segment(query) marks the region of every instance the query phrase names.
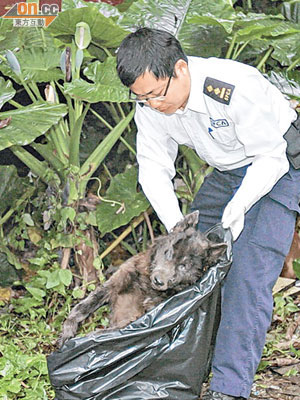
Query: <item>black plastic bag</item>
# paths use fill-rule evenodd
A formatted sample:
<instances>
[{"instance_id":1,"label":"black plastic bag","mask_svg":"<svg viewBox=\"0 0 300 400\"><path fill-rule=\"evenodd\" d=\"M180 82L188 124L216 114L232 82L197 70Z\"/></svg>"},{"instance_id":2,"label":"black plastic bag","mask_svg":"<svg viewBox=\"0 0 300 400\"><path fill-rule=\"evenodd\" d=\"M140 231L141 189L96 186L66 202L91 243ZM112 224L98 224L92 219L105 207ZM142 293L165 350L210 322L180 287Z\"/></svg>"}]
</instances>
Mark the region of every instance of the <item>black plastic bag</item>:
<instances>
[{"instance_id":1,"label":"black plastic bag","mask_svg":"<svg viewBox=\"0 0 300 400\"><path fill-rule=\"evenodd\" d=\"M208 231L209 238L227 242L228 248L226 256L216 265L210 268L196 284L168 299L123 329L94 334L69 340L61 349L48 356L48 368L50 379L56 393L56 400L71 400L75 399L94 400L144 400L148 399L195 400L199 398L202 384L209 371L213 345L220 318L220 285L229 269L232 260L231 247L231 235L229 231L224 231L219 224Z\"/></svg>"}]
</instances>

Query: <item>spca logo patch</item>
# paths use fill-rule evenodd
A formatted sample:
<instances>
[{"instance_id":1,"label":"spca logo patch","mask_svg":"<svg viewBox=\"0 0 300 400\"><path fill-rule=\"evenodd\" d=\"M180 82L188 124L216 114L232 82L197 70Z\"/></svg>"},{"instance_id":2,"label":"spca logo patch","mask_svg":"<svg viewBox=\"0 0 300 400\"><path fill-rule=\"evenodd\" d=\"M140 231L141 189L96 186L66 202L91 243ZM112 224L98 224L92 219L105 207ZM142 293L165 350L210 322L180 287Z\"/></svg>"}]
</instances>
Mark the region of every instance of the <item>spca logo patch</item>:
<instances>
[{"instance_id":1,"label":"spca logo patch","mask_svg":"<svg viewBox=\"0 0 300 400\"><path fill-rule=\"evenodd\" d=\"M215 128L228 127L229 125L228 121L225 119L217 119L215 120L211 118L210 119L211 126Z\"/></svg>"}]
</instances>

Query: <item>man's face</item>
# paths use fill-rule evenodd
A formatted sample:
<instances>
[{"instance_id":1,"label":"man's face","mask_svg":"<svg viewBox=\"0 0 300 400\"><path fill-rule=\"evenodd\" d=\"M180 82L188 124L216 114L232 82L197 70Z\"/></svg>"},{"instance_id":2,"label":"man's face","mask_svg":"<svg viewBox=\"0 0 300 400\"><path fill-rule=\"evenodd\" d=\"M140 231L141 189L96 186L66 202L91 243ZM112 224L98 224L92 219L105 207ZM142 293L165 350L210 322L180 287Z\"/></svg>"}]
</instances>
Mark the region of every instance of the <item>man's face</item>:
<instances>
[{"instance_id":1,"label":"man's face","mask_svg":"<svg viewBox=\"0 0 300 400\"><path fill-rule=\"evenodd\" d=\"M137 95L139 99L147 99L146 105L163 113L167 114L171 114L179 109L183 109L187 102L190 92L190 76L187 64L182 60L178 60L174 69L175 75L169 81L169 77L157 79L153 73L148 71L136 79L134 83L130 88L133 94ZM159 97L165 95L165 99L155 99L151 100L151 98Z\"/></svg>"}]
</instances>

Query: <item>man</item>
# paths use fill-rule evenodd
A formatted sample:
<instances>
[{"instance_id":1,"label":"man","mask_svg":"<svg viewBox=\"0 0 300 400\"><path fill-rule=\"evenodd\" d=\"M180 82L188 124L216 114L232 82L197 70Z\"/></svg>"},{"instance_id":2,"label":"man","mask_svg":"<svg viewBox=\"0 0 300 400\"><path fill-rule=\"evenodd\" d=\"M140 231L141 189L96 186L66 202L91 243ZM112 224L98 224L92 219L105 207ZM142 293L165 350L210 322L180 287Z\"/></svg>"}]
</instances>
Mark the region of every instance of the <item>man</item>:
<instances>
[{"instance_id":1,"label":"man","mask_svg":"<svg viewBox=\"0 0 300 400\"><path fill-rule=\"evenodd\" d=\"M179 143L193 148L202 159L215 168L205 180L192 205L192 209L200 209L199 229L204 231L221 220L224 227L231 229L234 241L233 250L233 263L224 283L222 291L222 315L217 337L212 367L213 376L205 400L215 399L224 400L248 398L256 370L262 354L266 332L270 324L273 309L272 288L278 277L292 241L296 215L299 211L300 189L300 171L290 166L286 154L286 142L283 136L297 117L296 113L278 90L273 86L254 68L235 61L210 58L186 57L178 41L167 32L142 27L124 39L117 53L117 70L122 83L130 88L130 97L138 103L135 118L138 129L137 138L137 157L139 165L139 180L145 193L159 217L169 231L182 217L172 182L175 172L174 164Z\"/></svg>"}]
</instances>

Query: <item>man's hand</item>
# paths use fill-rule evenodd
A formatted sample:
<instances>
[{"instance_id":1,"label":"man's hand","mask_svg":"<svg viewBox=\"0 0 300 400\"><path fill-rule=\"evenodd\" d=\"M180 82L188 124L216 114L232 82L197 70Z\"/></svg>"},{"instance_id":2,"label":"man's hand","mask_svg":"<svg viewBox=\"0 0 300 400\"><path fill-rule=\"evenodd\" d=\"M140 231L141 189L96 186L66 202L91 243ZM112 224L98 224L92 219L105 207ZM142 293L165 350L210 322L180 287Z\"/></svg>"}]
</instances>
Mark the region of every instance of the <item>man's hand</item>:
<instances>
[{"instance_id":1,"label":"man's hand","mask_svg":"<svg viewBox=\"0 0 300 400\"><path fill-rule=\"evenodd\" d=\"M222 224L225 229L230 228L233 238L234 241L238 238L240 234L244 227L245 209L245 207L237 202L238 201L232 201L227 204L222 217Z\"/></svg>"}]
</instances>

